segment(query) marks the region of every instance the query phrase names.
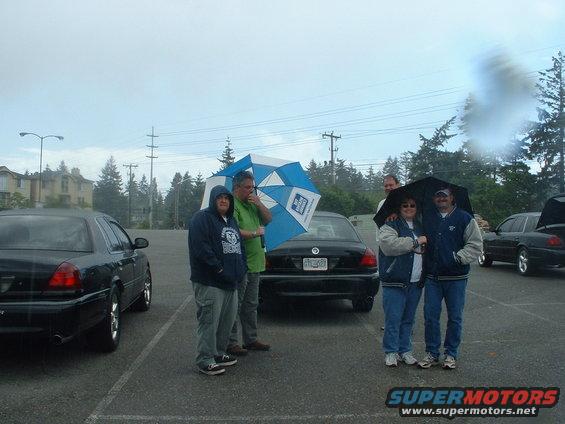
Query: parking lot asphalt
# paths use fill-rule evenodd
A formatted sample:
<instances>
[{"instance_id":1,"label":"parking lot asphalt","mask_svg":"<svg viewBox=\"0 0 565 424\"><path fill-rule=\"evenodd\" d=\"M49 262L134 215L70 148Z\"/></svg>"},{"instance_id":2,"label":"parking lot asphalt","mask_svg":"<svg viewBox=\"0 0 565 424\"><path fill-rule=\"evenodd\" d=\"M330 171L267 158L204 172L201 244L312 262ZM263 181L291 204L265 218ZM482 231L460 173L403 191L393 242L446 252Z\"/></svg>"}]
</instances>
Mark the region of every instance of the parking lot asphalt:
<instances>
[{"instance_id":1,"label":"parking lot asphalt","mask_svg":"<svg viewBox=\"0 0 565 424\"><path fill-rule=\"evenodd\" d=\"M145 313L127 313L123 315L123 331L120 348L112 354L92 353L81 339L62 346L52 346L37 342L14 340L0 340L0 422L23 423L98 422L268 422L272 423L317 422L361 423L418 421L437 422L430 418L400 418L397 410L384 406L389 388L401 386L434 387L562 387L564 382L565 318L565 269L550 269L532 277L520 277L511 264L496 263L489 270L473 266L468 286L463 339L458 368L450 372L437 368L424 370L402 365L393 369L385 367L381 348L383 316L380 294L371 313L353 313L348 301L263 304L259 318L259 338L273 345L270 352L251 352L223 376L211 378L194 371L196 317L192 289L188 282L187 231L164 231L133 231L132 235L146 236L151 243L147 251L153 271L154 295L151 310ZM565 409L561 401L555 408L541 410L537 418L523 419L519 422L554 423L565 422ZM424 354L422 308L420 304L414 335L416 356ZM456 418L455 422L498 422L502 419Z\"/></svg>"}]
</instances>

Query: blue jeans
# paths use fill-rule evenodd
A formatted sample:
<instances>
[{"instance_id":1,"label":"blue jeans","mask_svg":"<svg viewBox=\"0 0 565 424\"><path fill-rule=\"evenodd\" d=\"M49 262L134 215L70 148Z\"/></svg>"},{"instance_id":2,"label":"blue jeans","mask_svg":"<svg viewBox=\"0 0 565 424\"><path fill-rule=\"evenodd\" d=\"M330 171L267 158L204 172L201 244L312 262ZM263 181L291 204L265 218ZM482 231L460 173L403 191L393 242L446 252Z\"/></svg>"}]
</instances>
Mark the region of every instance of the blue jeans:
<instances>
[{"instance_id":1,"label":"blue jeans","mask_svg":"<svg viewBox=\"0 0 565 424\"><path fill-rule=\"evenodd\" d=\"M442 310L442 300L445 300L447 312L447 326L444 343L445 354L457 358L458 350L461 341L463 318L463 313L466 291L467 279L455 280L435 280L428 277L425 282L424 307L425 327L425 336L426 352L431 353L435 358L439 357L439 351L441 344L441 337L440 318Z\"/></svg>"},{"instance_id":2,"label":"blue jeans","mask_svg":"<svg viewBox=\"0 0 565 424\"><path fill-rule=\"evenodd\" d=\"M383 307L385 315L385 327L383 339L383 349L385 353L404 353L412 350L412 346L411 335L416 311L421 295L422 289L417 287L417 283L410 283L406 288L392 287L382 287Z\"/></svg>"}]
</instances>

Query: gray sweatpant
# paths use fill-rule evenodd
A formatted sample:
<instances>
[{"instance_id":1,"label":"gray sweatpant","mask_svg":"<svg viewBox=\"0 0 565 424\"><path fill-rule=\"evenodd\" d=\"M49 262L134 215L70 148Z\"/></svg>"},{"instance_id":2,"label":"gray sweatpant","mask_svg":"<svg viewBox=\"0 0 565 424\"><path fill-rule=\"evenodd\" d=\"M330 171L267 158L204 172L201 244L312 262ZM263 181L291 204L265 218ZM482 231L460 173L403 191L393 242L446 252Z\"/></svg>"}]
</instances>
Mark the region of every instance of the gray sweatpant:
<instances>
[{"instance_id":1,"label":"gray sweatpant","mask_svg":"<svg viewBox=\"0 0 565 424\"><path fill-rule=\"evenodd\" d=\"M229 342L229 346L238 344L238 318L241 324L242 339L243 345L251 344L257 340L257 314L259 291L260 273L247 273L243 281L238 288L238 304L237 317L234 323Z\"/></svg>"},{"instance_id":2,"label":"gray sweatpant","mask_svg":"<svg viewBox=\"0 0 565 424\"><path fill-rule=\"evenodd\" d=\"M216 363L214 357L226 354L226 350L233 325L236 317L237 309L237 292L222 289L193 282L193 286L197 308L197 318L198 322L197 331L197 355L196 362L197 366L204 368L211 364Z\"/></svg>"}]
</instances>

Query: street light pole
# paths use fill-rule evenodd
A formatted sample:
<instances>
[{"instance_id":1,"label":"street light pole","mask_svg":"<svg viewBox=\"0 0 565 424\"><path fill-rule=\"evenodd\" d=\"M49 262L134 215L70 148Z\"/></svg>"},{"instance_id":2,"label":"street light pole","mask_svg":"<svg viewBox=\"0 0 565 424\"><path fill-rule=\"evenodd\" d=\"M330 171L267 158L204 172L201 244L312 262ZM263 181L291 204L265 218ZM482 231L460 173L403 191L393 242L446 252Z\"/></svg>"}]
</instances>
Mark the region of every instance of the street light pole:
<instances>
[{"instance_id":1,"label":"street light pole","mask_svg":"<svg viewBox=\"0 0 565 424\"><path fill-rule=\"evenodd\" d=\"M51 135L41 136L37 134L29 132L20 132L19 134L21 138L28 135L32 135L40 139L40 156L39 179L39 196L38 203L41 204L42 184L42 156L43 144L43 140L47 138L55 138L61 141L65 138L59 135Z\"/></svg>"}]
</instances>

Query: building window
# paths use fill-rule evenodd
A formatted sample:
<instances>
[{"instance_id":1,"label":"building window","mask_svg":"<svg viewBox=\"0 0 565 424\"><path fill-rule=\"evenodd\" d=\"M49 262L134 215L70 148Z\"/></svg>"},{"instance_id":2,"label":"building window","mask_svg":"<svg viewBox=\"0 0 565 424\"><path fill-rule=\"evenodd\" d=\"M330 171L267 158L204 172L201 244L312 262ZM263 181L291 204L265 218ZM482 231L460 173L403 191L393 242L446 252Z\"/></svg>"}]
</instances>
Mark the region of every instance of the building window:
<instances>
[{"instance_id":1,"label":"building window","mask_svg":"<svg viewBox=\"0 0 565 424\"><path fill-rule=\"evenodd\" d=\"M68 179L67 177L63 177L61 181L61 191L64 193L68 193L69 184Z\"/></svg>"},{"instance_id":2,"label":"building window","mask_svg":"<svg viewBox=\"0 0 565 424\"><path fill-rule=\"evenodd\" d=\"M0 175L0 191L8 191L8 176L9 175L4 174Z\"/></svg>"},{"instance_id":3,"label":"building window","mask_svg":"<svg viewBox=\"0 0 565 424\"><path fill-rule=\"evenodd\" d=\"M0 206L3 207L9 207L10 199L10 193L8 192L0 192Z\"/></svg>"},{"instance_id":4,"label":"building window","mask_svg":"<svg viewBox=\"0 0 565 424\"><path fill-rule=\"evenodd\" d=\"M83 190L82 186L82 182L78 181L80 182L77 182L77 187L78 191L82 191Z\"/></svg>"},{"instance_id":5,"label":"building window","mask_svg":"<svg viewBox=\"0 0 565 424\"><path fill-rule=\"evenodd\" d=\"M24 188L24 180L21 178L17 178L17 188L22 189Z\"/></svg>"}]
</instances>

